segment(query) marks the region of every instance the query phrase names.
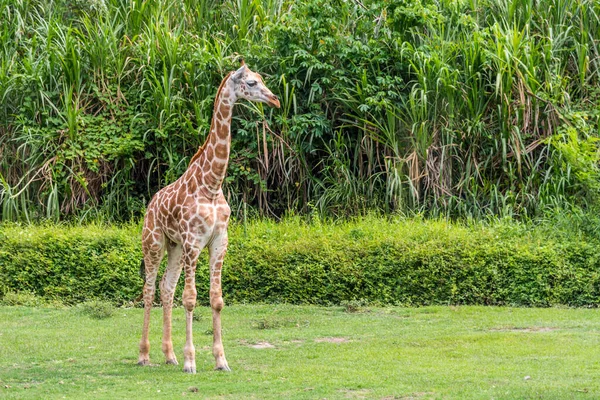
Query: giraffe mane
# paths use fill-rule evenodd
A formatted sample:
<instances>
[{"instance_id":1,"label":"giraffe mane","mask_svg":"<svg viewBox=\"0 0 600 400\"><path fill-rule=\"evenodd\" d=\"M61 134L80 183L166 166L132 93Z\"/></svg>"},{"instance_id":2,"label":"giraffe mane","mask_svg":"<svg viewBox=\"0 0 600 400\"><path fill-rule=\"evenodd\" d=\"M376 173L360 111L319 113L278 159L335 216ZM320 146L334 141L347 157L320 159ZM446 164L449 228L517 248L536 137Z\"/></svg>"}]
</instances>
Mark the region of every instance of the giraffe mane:
<instances>
[{"instance_id":1,"label":"giraffe mane","mask_svg":"<svg viewBox=\"0 0 600 400\"><path fill-rule=\"evenodd\" d=\"M212 131L214 127L214 117L217 111L217 100L220 96L222 91L225 84L229 78L235 71L230 71L225 77L222 81L217 91L214 104L213 110L213 114L211 122L210 130L206 140L203 145L202 145L191 159L188 168L195 161L197 160L204 151L206 146L208 142L208 137Z\"/></svg>"}]
</instances>

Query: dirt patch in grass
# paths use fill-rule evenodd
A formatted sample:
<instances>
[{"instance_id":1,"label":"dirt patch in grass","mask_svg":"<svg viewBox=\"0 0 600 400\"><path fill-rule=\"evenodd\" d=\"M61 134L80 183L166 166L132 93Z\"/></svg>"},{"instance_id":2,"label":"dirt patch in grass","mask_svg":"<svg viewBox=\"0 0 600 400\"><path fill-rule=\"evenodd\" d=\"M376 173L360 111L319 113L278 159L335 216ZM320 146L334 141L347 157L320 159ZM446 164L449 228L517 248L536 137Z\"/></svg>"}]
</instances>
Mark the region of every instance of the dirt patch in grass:
<instances>
[{"instance_id":1,"label":"dirt patch in grass","mask_svg":"<svg viewBox=\"0 0 600 400\"><path fill-rule=\"evenodd\" d=\"M261 341L253 344L243 341L242 344L255 349L269 349L274 348L276 347L272 344L266 341Z\"/></svg>"},{"instance_id":2,"label":"dirt patch in grass","mask_svg":"<svg viewBox=\"0 0 600 400\"><path fill-rule=\"evenodd\" d=\"M351 341L347 339L342 337L325 337L323 338L319 338L315 339L315 342L320 343L326 342L329 343L346 343Z\"/></svg>"},{"instance_id":3,"label":"dirt patch in grass","mask_svg":"<svg viewBox=\"0 0 600 400\"><path fill-rule=\"evenodd\" d=\"M305 342L305 340L287 340L285 341L281 341L280 344L286 346L293 346L298 347L302 346Z\"/></svg>"},{"instance_id":4,"label":"dirt patch in grass","mask_svg":"<svg viewBox=\"0 0 600 400\"><path fill-rule=\"evenodd\" d=\"M238 342L242 345L256 349L264 349L275 348L275 346L267 341L261 341L253 343L249 343L246 339L242 339Z\"/></svg>"},{"instance_id":5,"label":"dirt patch in grass","mask_svg":"<svg viewBox=\"0 0 600 400\"><path fill-rule=\"evenodd\" d=\"M496 328L491 328L490 331L509 332L526 332L524 333L533 332L549 332L558 330L561 328L553 327L498 327Z\"/></svg>"},{"instance_id":6,"label":"dirt patch in grass","mask_svg":"<svg viewBox=\"0 0 600 400\"><path fill-rule=\"evenodd\" d=\"M414 400L421 399L424 397L428 396L432 396L435 394L432 392L416 392L408 395L394 396L387 396L380 399L383 400Z\"/></svg>"},{"instance_id":7,"label":"dirt patch in grass","mask_svg":"<svg viewBox=\"0 0 600 400\"><path fill-rule=\"evenodd\" d=\"M344 393L344 397L346 398L357 399L363 399L372 398L371 394L372 390L368 389L340 389L339 392Z\"/></svg>"},{"instance_id":8,"label":"dirt patch in grass","mask_svg":"<svg viewBox=\"0 0 600 400\"><path fill-rule=\"evenodd\" d=\"M296 319L290 318L265 317L260 319L252 321L252 328L263 330L268 329L293 328L297 328L306 327L310 325L310 321L304 321Z\"/></svg>"}]
</instances>

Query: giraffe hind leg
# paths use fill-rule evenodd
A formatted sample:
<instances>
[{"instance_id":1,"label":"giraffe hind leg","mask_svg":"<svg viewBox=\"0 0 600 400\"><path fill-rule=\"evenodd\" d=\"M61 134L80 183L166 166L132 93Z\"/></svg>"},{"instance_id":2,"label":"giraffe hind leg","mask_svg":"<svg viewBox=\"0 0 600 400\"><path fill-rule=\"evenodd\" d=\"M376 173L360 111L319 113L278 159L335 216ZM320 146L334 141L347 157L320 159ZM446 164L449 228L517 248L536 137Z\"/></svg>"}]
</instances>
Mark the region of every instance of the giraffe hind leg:
<instances>
[{"instance_id":1,"label":"giraffe hind leg","mask_svg":"<svg viewBox=\"0 0 600 400\"><path fill-rule=\"evenodd\" d=\"M168 264L160 284L161 295L161 299L163 307L163 330L162 349L165 356L166 363L176 365L178 364L173 348L171 333L172 331L172 311L174 294L177 283L179 279L182 268L181 260L182 250L182 245L171 242L168 247L167 251L168 257Z\"/></svg>"},{"instance_id":2,"label":"giraffe hind leg","mask_svg":"<svg viewBox=\"0 0 600 400\"><path fill-rule=\"evenodd\" d=\"M150 246L143 246L145 270L145 281L143 290L144 310L144 318L142 334L139 347L139 352L138 365L149 365L149 352L150 348L149 337L150 313L154 299L156 279L161 260L164 254L164 248L162 244L158 243L154 243Z\"/></svg>"}]
</instances>

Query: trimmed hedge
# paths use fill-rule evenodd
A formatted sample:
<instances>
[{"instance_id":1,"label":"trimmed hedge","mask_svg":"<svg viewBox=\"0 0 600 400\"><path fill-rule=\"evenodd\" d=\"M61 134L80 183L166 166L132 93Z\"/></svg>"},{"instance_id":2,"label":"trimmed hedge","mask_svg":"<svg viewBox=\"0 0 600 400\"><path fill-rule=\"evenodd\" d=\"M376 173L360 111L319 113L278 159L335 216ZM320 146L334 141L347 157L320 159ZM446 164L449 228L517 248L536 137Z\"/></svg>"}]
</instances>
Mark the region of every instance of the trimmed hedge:
<instances>
[{"instance_id":1,"label":"trimmed hedge","mask_svg":"<svg viewBox=\"0 0 600 400\"><path fill-rule=\"evenodd\" d=\"M466 226L438 221L367 219L360 222L340 224L306 224L294 219L279 223L264 221L250 224L246 235L240 226L230 227L230 245L224 268L223 285L225 302L281 302L301 304L336 304L351 300L365 300L372 303L409 305L458 304L539 306L563 305L576 306L597 306L600 302L600 244L590 239L557 237L540 229L531 230L522 225L508 224ZM5 227L0 227L0 294L16 291L27 291L46 298L72 303L93 299L103 299L121 303L133 300L141 293L142 281L138 273L141 256L139 227ZM208 267L205 255L198 264L197 283L200 303L208 304Z\"/></svg>"},{"instance_id":2,"label":"trimmed hedge","mask_svg":"<svg viewBox=\"0 0 600 400\"><path fill-rule=\"evenodd\" d=\"M0 293L11 291L27 291L48 299L58 299L68 303L77 303L92 299L110 299L120 303L136 297L141 292L142 282L139 273L141 252L138 232L132 229L89 227L68 228L59 226L45 227L30 227L25 228L11 227L0 227Z\"/></svg>"}]
</instances>

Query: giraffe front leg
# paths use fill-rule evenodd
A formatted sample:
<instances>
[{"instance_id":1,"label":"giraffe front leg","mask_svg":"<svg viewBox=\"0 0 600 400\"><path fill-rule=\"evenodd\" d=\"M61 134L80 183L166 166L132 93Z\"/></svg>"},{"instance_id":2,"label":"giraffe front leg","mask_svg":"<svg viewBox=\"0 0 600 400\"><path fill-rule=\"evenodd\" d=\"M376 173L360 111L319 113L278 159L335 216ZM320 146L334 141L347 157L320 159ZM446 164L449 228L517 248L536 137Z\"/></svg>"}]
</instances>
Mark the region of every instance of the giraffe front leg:
<instances>
[{"instance_id":1,"label":"giraffe front leg","mask_svg":"<svg viewBox=\"0 0 600 400\"><path fill-rule=\"evenodd\" d=\"M185 273L185 284L183 294L183 305L185 309L186 323L186 342L184 348L184 366L183 371L187 373L196 373L195 350L193 342L193 332L192 328L193 322L193 313L196 303L197 292L195 285L195 272L197 260L200 250L194 247L188 249L184 249L183 262Z\"/></svg>"},{"instance_id":2,"label":"giraffe front leg","mask_svg":"<svg viewBox=\"0 0 600 400\"><path fill-rule=\"evenodd\" d=\"M215 370L231 371L226 359L222 342L221 315L221 311L225 305L222 297L221 280L221 273L223 262L227 248L228 242L227 231L219 238L215 239L209 248L210 258L210 302L213 313L213 353L216 363Z\"/></svg>"}]
</instances>

